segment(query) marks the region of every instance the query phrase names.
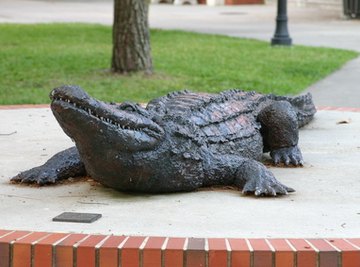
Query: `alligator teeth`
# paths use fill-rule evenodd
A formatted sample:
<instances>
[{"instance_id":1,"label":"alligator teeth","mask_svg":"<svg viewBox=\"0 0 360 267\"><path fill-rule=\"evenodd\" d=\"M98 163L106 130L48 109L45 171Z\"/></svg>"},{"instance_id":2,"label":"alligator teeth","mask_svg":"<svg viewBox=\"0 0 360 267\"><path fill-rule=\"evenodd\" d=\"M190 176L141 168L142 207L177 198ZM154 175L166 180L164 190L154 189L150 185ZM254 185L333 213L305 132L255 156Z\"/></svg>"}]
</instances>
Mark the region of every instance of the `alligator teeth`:
<instances>
[{"instance_id":1,"label":"alligator teeth","mask_svg":"<svg viewBox=\"0 0 360 267\"><path fill-rule=\"evenodd\" d=\"M56 100L63 101L71 104L75 107L76 107L85 111L87 111L88 114L93 116L97 118L102 121L106 122L124 130L129 130L140 131L137 128L133 129L130 127L125 125L121 125L120 123L114 121L109 118L105 118L101 116L100 116L90 108L84 107L75 103L68 99L64 99L60 97L58 98L56 98Z\"/></svg>"}]
</instances>

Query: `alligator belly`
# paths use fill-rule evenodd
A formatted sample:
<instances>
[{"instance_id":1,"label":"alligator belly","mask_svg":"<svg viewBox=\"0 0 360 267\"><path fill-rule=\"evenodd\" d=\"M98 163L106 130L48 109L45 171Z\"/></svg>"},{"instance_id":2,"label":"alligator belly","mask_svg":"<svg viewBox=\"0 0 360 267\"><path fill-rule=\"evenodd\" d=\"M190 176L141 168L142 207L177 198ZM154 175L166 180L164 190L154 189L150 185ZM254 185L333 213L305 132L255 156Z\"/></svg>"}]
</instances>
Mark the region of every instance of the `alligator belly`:
<instances>
[{"instance_id":1,"label":"alligator belly","mask_svg":"<svg viewBox=\"0 0 360 267\"><path fill-rule=\"evenodd\" d=\"M163 158L165 159L156 161L151 164L143 164L139 163L134 165L128 166L119 165L114 161L103 161L99 162L84 160L85 167L89 175L95 180L106 186L113 188L120 191L129 192L163 193L179 192L184 191L191 191L203 186L203 182L202 165L200 161L194 162L185 160L179 161Z\"/></svg>"}]
</instances>

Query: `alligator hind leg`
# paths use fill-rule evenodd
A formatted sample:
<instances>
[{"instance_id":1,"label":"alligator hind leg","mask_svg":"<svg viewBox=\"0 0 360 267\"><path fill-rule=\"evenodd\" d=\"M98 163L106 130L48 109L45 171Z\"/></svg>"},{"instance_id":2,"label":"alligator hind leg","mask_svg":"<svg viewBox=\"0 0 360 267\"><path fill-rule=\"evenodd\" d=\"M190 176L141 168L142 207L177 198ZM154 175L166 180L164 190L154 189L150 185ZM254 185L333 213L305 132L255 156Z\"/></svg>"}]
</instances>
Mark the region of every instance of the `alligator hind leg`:
<instances>
[{"instance_id":1,"label":"alligator hind leg","mask_svg":"<svg viewBox=\"0 0 360 267\"><path fill-rule=\"evenodd\" d=\"M72 177L84 176L86 173L84 165L80 159L78 151L76 147L72 147L56 154L48 160L45 164L20 173L11 179L12 182L23 183L36 183L40 185L47 184L55 183L60 180Z\"/></svg>"},{"instance_id":2,"label":"alligator hind leg","mask_svg":"<svg viewBox=\"0 0 360 267\"><path fill-rule=\"evenodd\" d=\"M284 163L287 165L292 164L296 166L304 164L301 152L298 146L298 141L299 137L298 132L298 122L296 113L290 103L286 101L277 101L266 107L259 113L258 118L261 124L261 132L263 137L264 147L264 152L269 151L272 158L275 164Z\"/></svg>"}]
</instances>

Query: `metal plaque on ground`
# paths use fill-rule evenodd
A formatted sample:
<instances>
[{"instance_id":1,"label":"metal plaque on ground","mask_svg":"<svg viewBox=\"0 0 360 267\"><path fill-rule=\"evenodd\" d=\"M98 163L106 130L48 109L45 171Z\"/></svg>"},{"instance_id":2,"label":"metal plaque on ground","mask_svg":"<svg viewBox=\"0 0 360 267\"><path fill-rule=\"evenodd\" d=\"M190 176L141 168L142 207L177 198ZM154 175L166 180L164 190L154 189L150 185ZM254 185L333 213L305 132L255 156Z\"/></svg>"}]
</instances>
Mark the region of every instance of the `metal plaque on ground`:
<instances>
[{"instance_id":1,"label":"metal plaque on ground","mask_svg":"<svg viewBox=\"0 0 360 267\"><path fill-rule=\"evenodd\" d=\"M91 223L97 220L102 216L101 214L91 213L83 213L69 212L65 212L53 218L52 220L58 222L67 222L86 223Z\"/></svg>"}]
</instances>

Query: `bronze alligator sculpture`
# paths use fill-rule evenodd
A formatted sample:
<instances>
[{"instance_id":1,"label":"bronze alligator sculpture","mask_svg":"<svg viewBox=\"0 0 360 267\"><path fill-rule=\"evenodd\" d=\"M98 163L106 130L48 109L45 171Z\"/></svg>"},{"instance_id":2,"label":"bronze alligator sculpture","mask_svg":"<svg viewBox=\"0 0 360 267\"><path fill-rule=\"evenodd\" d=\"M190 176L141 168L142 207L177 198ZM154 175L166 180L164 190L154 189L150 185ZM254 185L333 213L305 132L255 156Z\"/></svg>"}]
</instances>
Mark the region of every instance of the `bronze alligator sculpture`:
<instances>
[{"instance_id":1,"label":"bronze alligator sculpture","mask_svg":"<svg viewBox=\"0 0 360 267\"><path fill-rule=\"evenodd\" d=\"M150 101L145 108L138 104L127 102L120 104L106 103L92 98L78 86L64 86L54 89L50 94L52 111L65 133L75 141L76 146L58 153L41 166L20 173L11 180L16 182L46 184L70 177L89 175L100 183L121 191L128 191L158 193L186 191L214 185L233 185L241 189L243 193L252 193L257 196L286 194L295 190L280 183L260 161L264 152L269 152L275 164L283 163L298 166L303 164L303 159L298 146L298 128L309 122L313 117L316 111L310 94L293 98L273 95L266 95L238 90L229 90L219 94L201 93L186 91L175 92Z\"/></svg>"}]
</instances>

